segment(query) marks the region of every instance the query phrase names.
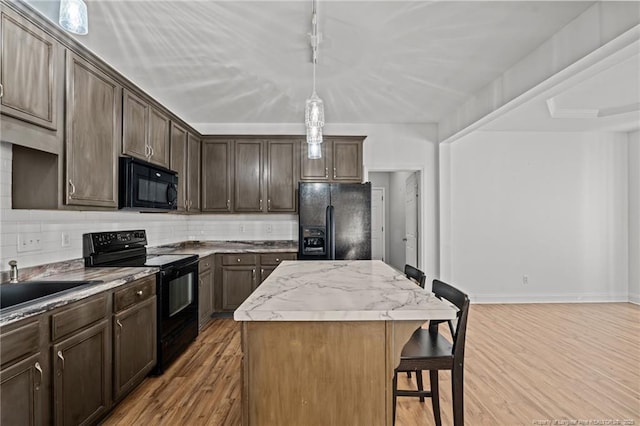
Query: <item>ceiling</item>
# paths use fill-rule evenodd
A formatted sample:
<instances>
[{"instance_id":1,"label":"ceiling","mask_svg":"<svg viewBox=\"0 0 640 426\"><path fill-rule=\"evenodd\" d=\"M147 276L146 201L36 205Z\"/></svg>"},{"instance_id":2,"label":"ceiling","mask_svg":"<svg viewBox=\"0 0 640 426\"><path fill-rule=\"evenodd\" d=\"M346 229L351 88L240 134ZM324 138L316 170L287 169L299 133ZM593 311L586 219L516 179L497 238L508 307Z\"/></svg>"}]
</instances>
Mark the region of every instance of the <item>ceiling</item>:
<instances>
[{"instance_id":1,"label":"ceiling","mask_svg":"<svg viewBox=\"0 0 640 426\"><path fill-rule=\"evenodd\" d=\"M319 48L317 91L325 103L326 121L334 123L424 123L437 122L591 6L594 2L564 1L471 1L405 2L319 0L318 5L319 30L324 38ZM311 29L311 0L282 1L167 1L87 0L89 12L89 34L77 39L140 87L190 124L203 123L297 123L304 119L304 100L311 95L312 75L308 34ZM58 1L29 1L53 21L57 21Z\"/></svg>"}]
</instances>

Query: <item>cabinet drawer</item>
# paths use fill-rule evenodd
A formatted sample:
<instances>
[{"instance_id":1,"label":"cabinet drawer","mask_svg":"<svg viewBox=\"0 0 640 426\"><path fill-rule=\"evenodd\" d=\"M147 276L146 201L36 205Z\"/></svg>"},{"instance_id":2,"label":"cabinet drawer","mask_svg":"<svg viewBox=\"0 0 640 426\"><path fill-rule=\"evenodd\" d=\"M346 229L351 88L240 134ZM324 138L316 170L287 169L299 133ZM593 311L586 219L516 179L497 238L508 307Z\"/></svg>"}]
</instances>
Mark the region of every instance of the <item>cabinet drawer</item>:
<instances>
[{"instance_id":1,"label":"cabinet drawer","mask_svg":"<svg viewBox=\"0 0 640 426\"><path fill-rule=\"evenodd\" d=\"M21 326L11 331L4 333L0 336L0 359L3 366L6 364L34 353L38 352L39 348L39 321L36 320Z\"/></svg>"},{"instance_id":2,"label":"cabinet drawer","mask_svg":"<svg viewBox=\"0 0 640 426\"><path fill-rule=\"evenodd\" d=\"M256 256L253 254L225 254L222 258L222 264L227 266L234 265L256 265Z\"/></svg>"},{"instance_id":3,"label":"cabinet drawer","mask_svg":"<svg viewBox=\"0 0 640 426\"><path fill-rule=\"evenodd\" d=\"M137 281L129 285L125 288L118 290L114 293L114 311L118 312L127 308L138 302L143 301L156 294L156 279L155 275Z\"/></svg>"},{"instance_id":4,"label":"cabinet drawer","mask_svg":"<svg viewBox=\"0 0 640 426\"><path fill-rule=\"evenodd\" d=\"M101 294L101 295L89 301L78 304L61 312L53 314L51 317L52 340L55 341L75 331L83 328L93 323L102 319L106 316L107 308L107 294Z\"/></svg>"},{"instance_id":5,"label":"cabinet drawer","mask_svg":"<svg viewBox=\"0 0 640 426\"><path fill-rule=\"evenodd\" d=\"M208 257L201 258L199 262L199 272L202 272L211 269L211 268L213 264L213 260L212 256L206 256Z\"/></svg>"},{"instance_id":6,"label":"cabinet drawer","mask_svg":"<svg viewBox=\"0 0 640 426\"><path fill-rule=\"evenodd\" d=\"M261 265L278 265L284 260L296 260L296 253L279 253L265 253L260 255L260 261Z\"/></svg>"}]
</instances>

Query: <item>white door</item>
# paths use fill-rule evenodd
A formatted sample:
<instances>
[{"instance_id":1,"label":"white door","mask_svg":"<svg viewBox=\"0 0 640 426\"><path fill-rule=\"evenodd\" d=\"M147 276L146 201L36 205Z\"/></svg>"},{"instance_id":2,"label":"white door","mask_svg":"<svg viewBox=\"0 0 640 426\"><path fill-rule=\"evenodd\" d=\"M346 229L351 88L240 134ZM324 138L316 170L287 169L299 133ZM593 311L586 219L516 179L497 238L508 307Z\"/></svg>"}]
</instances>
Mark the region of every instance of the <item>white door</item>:
<instances>
[{"instance_id":1,"label":"white door","mask_svg":"<svg viewBox=\"0 0 640 426\"><path fill-rule=\"evenodd\" d=\"M372 259L385 261L385 232L384 228L385 220L384 189L383 187L373 187L371 194L371 239Z\"/></svg>"},{"instance_id":2,"label":"white door","mask_svg":"<svg viewBox=\"0 0 640 426\"><path fill-rule=\"evenodd\" d=\"M417 247L418 243L418 185L417 177L418 173L412 173L407 179L405 183L405 263L418 268L418 251Z\"/></svg>"}]
</instances>

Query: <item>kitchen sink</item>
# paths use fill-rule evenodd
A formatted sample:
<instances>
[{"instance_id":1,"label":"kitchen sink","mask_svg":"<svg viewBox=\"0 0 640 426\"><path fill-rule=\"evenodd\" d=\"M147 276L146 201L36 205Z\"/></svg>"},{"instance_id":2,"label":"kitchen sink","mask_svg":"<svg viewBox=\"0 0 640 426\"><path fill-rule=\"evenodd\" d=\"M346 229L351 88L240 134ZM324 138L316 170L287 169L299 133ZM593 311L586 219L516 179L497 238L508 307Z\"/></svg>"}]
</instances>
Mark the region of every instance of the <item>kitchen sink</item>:
<instances>
[{"instance_id":1,"label":"kitchen sink","mask_svg":"<svg viewBox=\"0 0 640 426\"><path fill-rule=\"evenodd\" d=\"M13 284L6 284L0 285L0 310L4 311L5 309L14 307L17 305L42 299L49 297L56 296L63 292L77 289L82 286L87 286L103 282L98 280L89 281L85 280L83 281L26 281Z\"/></svg>"}]
</instances>

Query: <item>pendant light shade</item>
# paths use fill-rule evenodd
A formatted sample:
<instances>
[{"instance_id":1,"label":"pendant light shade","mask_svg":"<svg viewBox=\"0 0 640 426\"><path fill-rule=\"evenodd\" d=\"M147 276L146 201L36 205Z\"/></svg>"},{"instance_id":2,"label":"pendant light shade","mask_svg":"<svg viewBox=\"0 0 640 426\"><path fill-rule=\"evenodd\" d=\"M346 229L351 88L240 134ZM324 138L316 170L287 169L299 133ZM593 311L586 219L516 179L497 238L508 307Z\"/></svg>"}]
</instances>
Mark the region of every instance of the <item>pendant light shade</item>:
<instances>
[{"instance_id":1,"label":"pendant light shade","mask_svg":"<svg viewBox=\"0 0 640 426\"><path fill-rule=\"evenodd\" d=\"M80 35L86 35L88 32L88 24L87 7L83 0L60 0L59 19L59 23L62 28L69 32Z\"/></svg>"},{"instance_id":2,"label":"pendant light shade","mask_svg":"<svg viewBox=\"0 0 640 426\"><path fill-rule=\"evenodd\" d=\"M324 109L323 102L317 95L314 91L311 97L306 100L305 111L305 123L307 127L324 127Z\"/></svg>"},{"instance_id":3,"label":"pendant light shade","mask_svg":"<svg viewBox=\"0 0 640 426\"><path fill-rule=\"evenodd\" d=\"M322 136L322 127L316 126L307 126L306 137L308 145L309 144L321 144L323 139Z\"/></svg>"},{"instance_id":4,"label":"pendant light shade","mask_svg":"<svg viewBox=\"0 0 640 426\"><path fill-rule=\"evenodd\" d=\"M307 143L308 153L308 159L318 159L322 158L322 147L321 143L309 143L308 145Z\"/></svg>"}]
</instances>

